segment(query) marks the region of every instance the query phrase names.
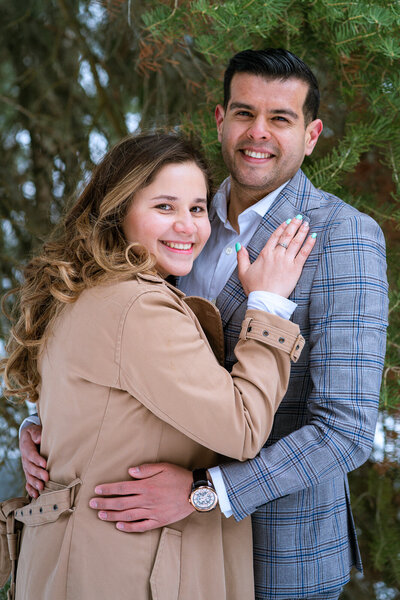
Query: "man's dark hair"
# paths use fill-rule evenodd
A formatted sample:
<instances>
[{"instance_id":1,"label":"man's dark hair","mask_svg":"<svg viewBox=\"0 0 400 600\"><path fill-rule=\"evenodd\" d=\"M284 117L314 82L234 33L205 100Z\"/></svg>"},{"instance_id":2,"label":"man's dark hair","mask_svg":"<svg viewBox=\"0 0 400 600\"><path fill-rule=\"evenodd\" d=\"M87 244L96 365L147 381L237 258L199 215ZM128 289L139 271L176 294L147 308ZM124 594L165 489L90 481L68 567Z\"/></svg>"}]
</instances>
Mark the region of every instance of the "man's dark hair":
<instances>
[{"instance_id":1,"label":"man's dark hair","mask_svg":"<svg viewBox=\"0 0 400 600\"><path fill-rule=\"evenodd\" d=\"M225 72L224 79L224 109L226 110L230 97L230 88L232 79L235 73L246 73L264 77L268 79L280 79L285 80L291 78L295 78L305 82L308 86L308 92L303 107L303 111L306 124L317 118L320 99L318 84L316 78L308 66L298 57L292 53L284 49L278 48L268 48L264 50L246 50L238 53L232 57Z\"/></svg>"}]
</instances>

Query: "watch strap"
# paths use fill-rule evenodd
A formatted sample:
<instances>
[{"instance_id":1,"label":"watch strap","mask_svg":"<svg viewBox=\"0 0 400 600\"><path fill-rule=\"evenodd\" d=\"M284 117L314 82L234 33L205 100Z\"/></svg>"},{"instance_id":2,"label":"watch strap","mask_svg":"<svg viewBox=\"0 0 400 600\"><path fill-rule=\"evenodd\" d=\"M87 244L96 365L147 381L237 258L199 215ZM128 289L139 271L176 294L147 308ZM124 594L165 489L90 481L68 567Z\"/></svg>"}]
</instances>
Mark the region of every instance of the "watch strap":
<instances>
[{"instance_id":1,"label":"watch strap","mask_svg":"<svg viewBox=\"0 0 400 600\"><path fill-rule=\"evenodd\" d=\"M210 483L208 480L206 470L205 468L199 468L201 469L197 469L193 470L193 479L192 490L193 490L199 487L204 486L210 487Z\"/></svg>"}]
</instances>

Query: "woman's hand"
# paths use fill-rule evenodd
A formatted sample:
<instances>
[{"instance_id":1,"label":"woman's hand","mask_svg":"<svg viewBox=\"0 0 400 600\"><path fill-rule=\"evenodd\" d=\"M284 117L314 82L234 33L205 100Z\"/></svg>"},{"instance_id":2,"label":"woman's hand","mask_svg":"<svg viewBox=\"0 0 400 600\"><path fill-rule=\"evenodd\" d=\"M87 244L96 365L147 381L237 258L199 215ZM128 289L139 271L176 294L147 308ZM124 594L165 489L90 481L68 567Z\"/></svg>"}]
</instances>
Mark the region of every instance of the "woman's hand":
<instances>
[{"instance_id":1,"label":"woman's hand","mask_svg":"<svg viewBox=\"0 0 400 600\"><path fill-rule=\"evenodd\" d=\"M309 235L309 226L299 214L298 216L281 224L271 236L255 261L251 265L247 250L243 247L238 250L238 274L246 295L253 291L268 291L287 298L295 287L301 274L305 262L314 246L316 239L316 234Z\"/></svg>"}]
</instances>

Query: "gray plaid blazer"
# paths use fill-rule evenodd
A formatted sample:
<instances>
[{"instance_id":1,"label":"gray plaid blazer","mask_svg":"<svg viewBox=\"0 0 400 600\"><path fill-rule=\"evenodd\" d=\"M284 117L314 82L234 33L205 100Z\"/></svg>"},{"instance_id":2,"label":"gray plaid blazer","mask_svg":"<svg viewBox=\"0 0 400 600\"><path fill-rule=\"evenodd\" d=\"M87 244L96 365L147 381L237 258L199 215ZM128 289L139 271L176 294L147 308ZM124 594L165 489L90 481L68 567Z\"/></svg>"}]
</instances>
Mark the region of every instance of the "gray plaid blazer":
<instances>
[{"instance_id":1,"label":"gray plaid blazer","mask_svg":"<svg viewBox=\"0 0 400 600\"><path fill-rule=\"evenodd\" d=\"M234 462L220 465L235 518L239 520L251 514L253 523L256 600L271 600L311 597L315 594L332 594L339 591L348 579L351 566L362 568L350 505L347 473L362 464L369 456L374 437L385 348L388 305L384 238L378 225L368 216L359 212L336 197L315 188L300 169L268 210L247 248L253 261L275 228L282 222L300 212L310 221L310 231L318 233L316 245L307 261L299 282L290 298L298 304L293 316L307 342L301 357L292 367L288 391L276 415L273 429L267 444L255 459L242 463ZM225 330L227 368L231 368L235 360L233 351L239 335L246 307L246 300L235 270L217 300Z\"/></svg>"}]
</instances>

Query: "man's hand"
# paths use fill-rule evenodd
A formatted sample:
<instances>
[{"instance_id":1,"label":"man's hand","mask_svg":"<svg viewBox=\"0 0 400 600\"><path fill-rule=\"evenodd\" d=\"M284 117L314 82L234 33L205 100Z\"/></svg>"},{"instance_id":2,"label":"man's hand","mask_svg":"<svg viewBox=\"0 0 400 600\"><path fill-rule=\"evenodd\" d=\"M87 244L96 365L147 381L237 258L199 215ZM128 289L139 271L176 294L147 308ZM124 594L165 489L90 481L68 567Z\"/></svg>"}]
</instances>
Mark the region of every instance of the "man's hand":
<instances>
[{"instance_id":1,"label":"man's hand","mask_svg":"<svg viewBox=\"0 0 400 600\"><path fill-rule=\"evenodd\" d=\"M178 521L189 515L194 509L188 500L193 480L192 472L178 466L166 463L146 464L129 469L129 474L135 480L108 484L101 484L95 487L95 493L101 495L90 500L90 507L99 510L98 517L103 520L117 522L115 527L124 532L142 532L161 527ZM118 496L108 498L104 496Z\"/></svg>"},{"instance_id":2,"label":"man's hand","mask_svg":"<svg viewBox=\"0 0 400 600\"><path fill-rule=\"evenodd\" d=\"M31 423L21 430L19 445L21 456L22 464L26 479L26 490L31 497L36 498L39 496L38 490L44 489L44 483L48 481L49 475L46 470L46 460L38 453L38 444L40 446L42 427Z\"/></svg>"}]
</instances>

